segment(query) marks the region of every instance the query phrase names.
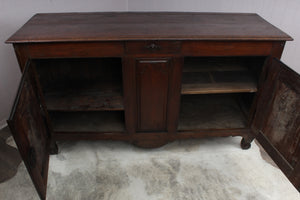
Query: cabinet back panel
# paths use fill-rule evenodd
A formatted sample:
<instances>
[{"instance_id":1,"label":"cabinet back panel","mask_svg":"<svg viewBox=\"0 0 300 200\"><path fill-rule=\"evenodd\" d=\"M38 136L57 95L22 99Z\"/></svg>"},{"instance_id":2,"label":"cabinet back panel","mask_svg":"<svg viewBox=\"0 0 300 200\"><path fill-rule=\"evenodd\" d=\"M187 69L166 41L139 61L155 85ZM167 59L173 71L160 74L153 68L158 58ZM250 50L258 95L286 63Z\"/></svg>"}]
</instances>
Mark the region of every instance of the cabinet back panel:
<instances>
[{"instance_id":1,"label":"cabinet back panel","mask_svg":"<svg viewBox=\"0 0 300 200\"><path fill-rule=\"evenodd\" d=\"M103 58L99 59L95 58L86 58L84 59L48 59L36 60L37 65L37 69L39 76L41 84L46 92L47 89L52 89L58 87L76 87L82 84L88 83L99 82L116 82L121 85L122 81L122 71L121 58Z\"/></svg>"},{"instance_id":2,"label":"cabinet back panel","mask_svg":"<svg viewBox=\"0 0 300 200\"><path fill-rule=\"evenodd\" d=\"M243 128L247 128L247 117L243 112L239 104L239 95L227 94L211 94L209 95L186 95L182 96L178 130L182 131L185 130L208 129L224 129Z\"/></svg>"},{"instance_id":3,"label":"cabinet back panel","mask_svg":"<svg viewBox=\"0 0 300 200\"><path fill-rule=\"evenodd\" d=\"M181 94L202 94L225 93L256 92L258 79L265 59L265 57L252 57L248 58L244 57L186 57L184 61L182 84Z\"/></svg>"}]
</instances>

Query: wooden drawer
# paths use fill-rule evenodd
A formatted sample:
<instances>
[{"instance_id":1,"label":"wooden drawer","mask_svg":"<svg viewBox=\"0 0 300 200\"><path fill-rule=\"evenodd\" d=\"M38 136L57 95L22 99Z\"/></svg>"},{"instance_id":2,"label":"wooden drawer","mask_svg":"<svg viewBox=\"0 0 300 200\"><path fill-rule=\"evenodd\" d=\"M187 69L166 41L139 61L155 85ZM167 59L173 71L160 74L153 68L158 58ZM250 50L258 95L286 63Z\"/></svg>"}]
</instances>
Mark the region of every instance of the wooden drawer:
<instances>
[{"instance_id":1,"label":"wooden drawer","mask_svg":"<svg viewBox=\"0 0 300 200\"><path fill-rule=\"evenodd\" d=\"M126 53L131 54L152 54L161 53L165 54L174 53L179 53L181 48L181 43L178 41L135 41L131 42L126 42L125 47L125 49Z\"/></svg>"},{"instance_id":2,"label":"wooden drawer","mask_svg":"<svg viewBox=\"0 0 300 200\"><path fill-rule=\"evenodd\" d=\"M27 45L28 52L31 58L74 58L95 57L119 57L123 55L124 51L124 47L122 42L74 42L70 43L33 43Z\"/></svg>"},{"instance_id":3,"label":"wooden drawer","mask_svg":"<svg viewBox=\"0 0 300 200\"><path fill-rule=\"evenodd\" d=\"M186 56L264 56L272 54L273 42L253 41L184 41L182 44L182 54Z\"/></svg>"}]
</instances>

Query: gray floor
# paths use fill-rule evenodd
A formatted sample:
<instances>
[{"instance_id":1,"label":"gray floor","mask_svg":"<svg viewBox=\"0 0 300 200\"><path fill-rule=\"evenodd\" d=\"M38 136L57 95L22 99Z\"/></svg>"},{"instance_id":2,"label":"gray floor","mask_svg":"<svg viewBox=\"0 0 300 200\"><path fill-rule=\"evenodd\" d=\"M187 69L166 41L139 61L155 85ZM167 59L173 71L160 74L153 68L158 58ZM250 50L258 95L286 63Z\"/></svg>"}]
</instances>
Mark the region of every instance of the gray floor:
<instances>
[{"instance_id":1,"label":"gray floor","mask_svg":"<svg viewBox=\"0 0 300 200\"><path fill-rule=\"evenodd\" d=\"M118 142L105 142L101 141L91 142L84 141L78 142L67 142L59 144L60 154L50 157L47 199L52 200L56 199L71 200L98 199L109 200L191 200L276 200L295 200L300 199L298 192L276 166L266 157L265 153L261 154L260 148L253 142L250 150L241 150L239 146L240 137L228 137L226 138L215 138L174 142L160 148L150 150L137 148L129 144ZM0 185L0 199L13 200L39 199L22 162L15 177Z\"/></svg>"},{"instance_id":2,"label":"gray floor","mask_svg":"<svg viewBox=\"0 0 300 200\"><path fill-rule=\"evenodd\" d=\"M21 162L21 159L19 153L17 149L7 144L6 142L8 138L13 139L9 136L11 136L11 134L8 128L8 127L5 128L0 130L0 183L1 183L8 180L17 174L18 168Z\"/></svg>"}]
</instances>

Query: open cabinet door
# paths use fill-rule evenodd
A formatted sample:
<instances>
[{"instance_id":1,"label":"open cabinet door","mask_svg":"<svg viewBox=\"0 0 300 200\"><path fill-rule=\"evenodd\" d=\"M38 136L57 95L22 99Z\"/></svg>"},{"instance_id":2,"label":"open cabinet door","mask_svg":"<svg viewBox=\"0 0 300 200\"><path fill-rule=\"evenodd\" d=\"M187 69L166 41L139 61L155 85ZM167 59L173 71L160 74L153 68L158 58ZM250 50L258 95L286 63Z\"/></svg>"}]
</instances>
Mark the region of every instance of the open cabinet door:
<instances>
[{"instance_id":1,"label":"open cabinet door","mask_svg":"<svg viewBox=\"0 0 300 200\"><path fill-rule=\"evenodd\" d=\"M7 121L22 158L38 193L41 199L46 199L47 179L48 171L50 136L43 110L43 108L40 103L40 98L37 87L37 81L33 72L34 68L28 62L24 71L17 95L13 107L9 120Z\"/></svg>"},{"instance_id":2,"label":"open cabinet door","mask_svg":"<svg viewBox=\"0 0 300 200\"><path fill-rule=\"evenodd\" d=\"M278 60L274 58L275 59L269 59L263 71L262 78L258 94L256 112L252 124L252 131L256 134L256 138L263 147L298 190L300 191L300 76Z\"/></svg>"}]
</instances>

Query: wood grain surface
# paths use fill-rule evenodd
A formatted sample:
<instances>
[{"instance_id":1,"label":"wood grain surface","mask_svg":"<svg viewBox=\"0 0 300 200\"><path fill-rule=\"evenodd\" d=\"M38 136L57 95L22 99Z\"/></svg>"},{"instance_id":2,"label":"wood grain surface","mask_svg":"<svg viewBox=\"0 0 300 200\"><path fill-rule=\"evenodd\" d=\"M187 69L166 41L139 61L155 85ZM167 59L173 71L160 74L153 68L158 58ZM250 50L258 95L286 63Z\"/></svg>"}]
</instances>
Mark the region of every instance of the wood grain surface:
<instances>
[{"instance_id":1,"label":"wood grain surface","mask_svg":"<svg viewBox=\"0 0 300 200\"><path fill-rule=\"evenodd\" d=\"M11 37L5 42L10 43L45 42L103 41L138 40L267 40L278 41L293 40L290 36L275 27L256 14L250 13L215 13L155 12L103 12L101 13L60 13L36 14L21 28Z\"/></svg>"}]
</instances>

